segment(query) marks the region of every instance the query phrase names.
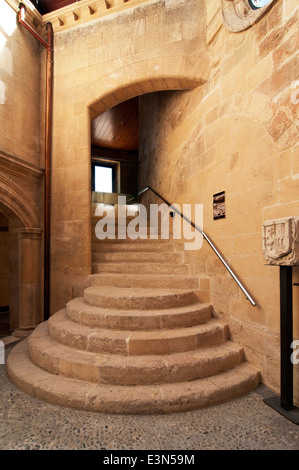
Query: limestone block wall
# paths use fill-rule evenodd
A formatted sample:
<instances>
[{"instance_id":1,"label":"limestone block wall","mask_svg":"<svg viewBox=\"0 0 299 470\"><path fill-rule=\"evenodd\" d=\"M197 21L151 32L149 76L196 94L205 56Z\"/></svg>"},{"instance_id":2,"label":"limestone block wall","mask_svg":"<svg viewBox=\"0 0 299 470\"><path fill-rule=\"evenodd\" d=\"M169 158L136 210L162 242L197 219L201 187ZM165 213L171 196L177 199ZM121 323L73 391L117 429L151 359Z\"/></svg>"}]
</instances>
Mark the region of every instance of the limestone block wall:
<instances>
[{"instance_id":1,"label":"limestone block wall","mask_svg":"<svg viewBox=\"0 0 299 470\"><path fill-rule=\"evenodd\" d=\"M9 230L1 233L1 296L5 294L5 301L10 311L10 328L13 330L33 328L43 319L42 304L42 261L43 167L44 163L40 143L43 138L43 124L40 119L40 43L18 24L17 16L18 4L4 0L0 0L0 211L7 217ZM23 242L22 233L26 233L27 239L35 239L36 250L20 249ZM27 256L25 261L25 251Z\"/></svg>"},{"instance_id":2,"label":"limestone block wall","mask_svg":"<svg viewBox=\"0 0 299 470\"><path fill-rule=\"evenodd\" d=\"M185 89L199 85L207 79L209 70L205 38L205 16L204 1L151 0L134 6L134 2L127 2L125 10L55 34L54 43L54 103L53 126L52 202L51 263L51 314L65 306L66 302L81 293L87 276L91 271L91 235L90 231L91 193L90 188L91 166L90 144L91 120L109 108L135 96L160 90Z\"/></svg>"},{"instance_id":3,"label":"limestone block wall","mask_svg":"<svg viewBox=\"0 0 299 470\"><path fill-rule=\"evenodd\" d=\"M4 0L0 0L0 24L1 28L0 41L0 149L35 165L40 165L40 58L40 50L39 43L25 30L19 26L16 12Z\"/></svg>"},{"instance_id":4,"label":"limestone block wall","mask_svg":"<svg viewBox=\"0 0 299 470\"><path fill-rule=\"evenodd\" d=\"M266 15L250 28L240 33L229 32L222 23L220 2L206 2L207 20L207 45L210 56L211 70L207 82L191 91L171 91L142 96L140 100L140 155L141 161L140 186L150 185L170 201L180 203L202 203L204 207L204 228L258 303L258 307L252 307L205 241L202 250L187 253L195 273L205 273L211 276L211 299L217 316L228 321L233 339L244 345L247 359L261 370L263 382L278 392L280 387L279 290L279 268L266 265L262 250L262 224L267 219L299 215L298 195L299 161L298 130L298 100L299 96L298 67L298 12L297 1L282 0L275 3ZM226 218L213 221L213 195L221 191L226 191ZM299 288L294 286L294 338L299 339ZM299 402L299 381L298 366L295 366L295 400ZM294 269L294 282L298 282L299 267Z\"/></svg>"},{"instance_id":5,"label":"limestone block wall","mask_svg":"<svg viewBox=\"0 0 299 470\"><path fill-rule=\"evenodd\" d=\"M41 184L44 161L40 143L44 139L43 126L40 117L41 102L40 95L40 70L41 66L40 47L38 41L34 38L23 28L18 24L16 11L4 0L0 0L0 143L0 173L7 176L15 184L25 192L42 213L43 205Z\"/></svg>"}]
</instances>

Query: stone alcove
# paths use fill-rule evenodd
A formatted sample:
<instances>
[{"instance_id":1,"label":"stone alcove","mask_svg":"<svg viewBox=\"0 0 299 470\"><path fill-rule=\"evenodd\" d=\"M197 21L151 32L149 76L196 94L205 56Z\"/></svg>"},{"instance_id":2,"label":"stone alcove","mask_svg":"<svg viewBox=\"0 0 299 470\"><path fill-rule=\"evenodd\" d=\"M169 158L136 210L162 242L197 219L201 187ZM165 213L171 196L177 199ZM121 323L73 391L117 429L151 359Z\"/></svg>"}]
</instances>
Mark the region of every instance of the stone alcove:
<instances>
[{"instance_id":1,"label":"stone alcove","mask_svg":"<svg viewBox=\"0 0 299 470\"><path fill-rule=\"evenodd\" d=\"M42 320L41 315L41 250L42 230L40 227L38 208L28 195L24 192L22 188L5 175L0 174L0 211L9 220L8 246L9 268L9 282L10 286L9 293L10 321L10 327L14 335L22 337L27 335Z\"/></svg>"}]
</instances>

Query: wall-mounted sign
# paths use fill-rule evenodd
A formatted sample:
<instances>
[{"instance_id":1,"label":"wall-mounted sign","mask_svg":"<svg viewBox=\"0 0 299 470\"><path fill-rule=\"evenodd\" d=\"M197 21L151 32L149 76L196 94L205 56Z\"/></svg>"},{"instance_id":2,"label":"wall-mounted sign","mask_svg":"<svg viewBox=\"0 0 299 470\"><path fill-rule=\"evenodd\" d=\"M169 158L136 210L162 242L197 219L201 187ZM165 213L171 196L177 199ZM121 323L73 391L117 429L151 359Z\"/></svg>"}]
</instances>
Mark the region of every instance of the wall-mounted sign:
<instances>
[{"instance_id":1,"label":"wall-mounted sign","mask_svg":"<svg viewBox=\"0 0 299 470\"><path fill-rule=\"evenodd\" d=\"M223 191L213 195L213 219L215 220L223 218L225 218L225 191Z\"/></svg>"}]
</instances>

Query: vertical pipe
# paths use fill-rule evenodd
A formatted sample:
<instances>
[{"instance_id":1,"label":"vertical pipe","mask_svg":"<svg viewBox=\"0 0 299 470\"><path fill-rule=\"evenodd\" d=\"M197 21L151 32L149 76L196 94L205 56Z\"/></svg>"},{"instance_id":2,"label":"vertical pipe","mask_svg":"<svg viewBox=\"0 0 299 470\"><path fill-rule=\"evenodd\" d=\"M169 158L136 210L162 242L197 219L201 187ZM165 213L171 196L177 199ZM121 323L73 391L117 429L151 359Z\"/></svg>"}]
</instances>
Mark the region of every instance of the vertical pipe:
<instances>
[{"instance_id":1,"label":"vertical pipe","mask_svg":"<svg viewBox=\"0 0 299 470\"><path fill-rule=\"evenodd\" d=\"M51 208L50 204L51 200L51 162L52 140L51 138L52 134L52 110L53 88L53 38L53 32L51 23L47 23L47 40L48 44L47 51L46 78L46 100L45 123L45 201L44 230L45 228L44 267L44 319L47 320L50 315L50 216Z\"/></svg>"},{"instance_id":2,"label":"vertical pipe","mask_svg":"<svg viewBox=\"0 0 299 470\"><path fill-rule=\"evenodd\" d=\"M47 320L50 315L50 237L50 213L51 209L50 205L51 195L51 173L52 131L52 111L53 89L53 31L51 23L47 23L47 42L25 21L26 11L24 4L20 3L19 7L18 18L19 23L23 26L45 47L47 55L46 72L46 92L45 127L45 186L44 191L45 195L44 220L44 319Z\"/></svg>"}]
</instances>

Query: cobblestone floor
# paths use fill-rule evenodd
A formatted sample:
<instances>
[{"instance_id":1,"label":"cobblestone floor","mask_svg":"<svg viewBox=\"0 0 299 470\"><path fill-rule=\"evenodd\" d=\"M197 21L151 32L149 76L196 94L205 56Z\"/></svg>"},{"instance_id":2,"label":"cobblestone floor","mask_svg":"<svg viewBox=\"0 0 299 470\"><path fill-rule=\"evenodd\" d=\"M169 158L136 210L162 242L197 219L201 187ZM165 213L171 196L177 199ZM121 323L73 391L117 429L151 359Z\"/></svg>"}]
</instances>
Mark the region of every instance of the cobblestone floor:
<instances>
[{"instance_id":1,"label":"cobblestone floor","mask_svg":"<svg viewBox=\"0 0 299 470\"><path fill-rule=\"evenodd\" d=\"M46 450L102 450L263 450L299 450L299 426L292 423L263 402L263 398L270 391L261 385L256 391L231 402L191 412L167 415L145 416L123 416L93 413L64 408L40 401L18 390L7 378L5 365L0 365L0 450L31 450L35 449Z\"/></svg>"}]
</instances>

